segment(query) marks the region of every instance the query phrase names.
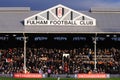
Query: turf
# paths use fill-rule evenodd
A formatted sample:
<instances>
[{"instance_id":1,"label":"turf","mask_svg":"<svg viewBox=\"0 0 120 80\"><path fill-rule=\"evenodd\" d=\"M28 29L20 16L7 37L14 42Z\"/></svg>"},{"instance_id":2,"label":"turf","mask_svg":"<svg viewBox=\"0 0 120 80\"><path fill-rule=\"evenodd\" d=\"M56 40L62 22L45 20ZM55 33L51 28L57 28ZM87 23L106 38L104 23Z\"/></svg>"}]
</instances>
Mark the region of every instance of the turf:
<instances>
[{"instance_id":1,"label":"turf","mask_svg":"<svg viewBox=\"0 0 120 80\"><path fill-rule=\"evenodd\" d=\"M18 78L11 78L1 77L0 80L58 80L57 78L49 78L37 79L24 79L20 78L22 79ZM68 78L60 78L59 80L120 80L120 78L115 78L103 79L80 79Z\"/></svg>"}]
</instances>

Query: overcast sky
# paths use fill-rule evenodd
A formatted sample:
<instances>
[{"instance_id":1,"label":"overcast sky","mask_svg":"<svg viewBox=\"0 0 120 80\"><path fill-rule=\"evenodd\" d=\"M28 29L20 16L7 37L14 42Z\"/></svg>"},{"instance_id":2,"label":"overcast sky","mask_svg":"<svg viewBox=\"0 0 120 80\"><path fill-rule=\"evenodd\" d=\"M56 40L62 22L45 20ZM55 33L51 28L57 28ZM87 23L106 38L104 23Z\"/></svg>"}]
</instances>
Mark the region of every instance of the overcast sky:
<instances>
[{"instance_id":1,"label":"overcast sky","mask_svg":"<svg viewBox=\"0 0 120 80\"><path fill-rule=\"evenodd\" d=\"M44 10L54 6L58 4L62 4L73 9L78 10L88 10L92 7L120 7L120 0L0 0L0 7L31 7L32 10Z\"/></svg>"}]
</instances>

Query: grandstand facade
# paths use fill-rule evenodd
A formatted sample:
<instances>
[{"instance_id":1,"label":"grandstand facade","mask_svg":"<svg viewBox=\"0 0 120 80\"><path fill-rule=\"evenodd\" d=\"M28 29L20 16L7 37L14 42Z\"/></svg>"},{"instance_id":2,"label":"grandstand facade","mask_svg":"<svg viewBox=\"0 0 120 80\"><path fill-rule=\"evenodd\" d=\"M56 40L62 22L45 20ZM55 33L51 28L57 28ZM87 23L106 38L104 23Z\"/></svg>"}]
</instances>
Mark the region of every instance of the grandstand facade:
<instances>
[{"instance_id":1,"label":"grandstand facade","mask_svg":"<svg viewBox=\"0 0 120 80\"><path fill-rule=\"evenodd\" d=\"M44 11L31 11L30 8L26 7L1 7L0 10L0 74L20 73L24 73L24 69L25 70L30 73L41 73L46 74L44 73L59 74L67 74L90 73L101 73L116 74L120 74L120 46L119 48L120 42L120 9L118 8L93 8L92 7L90 11L77 11L67 7L60 4L54 7L48 9Z\"/></svg>"}]
</instances>

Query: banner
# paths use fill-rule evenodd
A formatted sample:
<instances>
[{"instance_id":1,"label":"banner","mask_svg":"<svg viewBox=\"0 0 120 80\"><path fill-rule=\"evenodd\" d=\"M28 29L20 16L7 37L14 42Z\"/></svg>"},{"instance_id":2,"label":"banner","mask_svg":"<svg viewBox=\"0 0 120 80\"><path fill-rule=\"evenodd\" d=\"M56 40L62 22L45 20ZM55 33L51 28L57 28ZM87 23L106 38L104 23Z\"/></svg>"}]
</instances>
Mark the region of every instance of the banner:
<instances>
[{"instance_id":1,"label":"banner","mask_svg":"<svg viewBox=\"0 0 120 80\"><path fill-rule=\"evenodd\" d=\"M110 77L109 74L77 74L77 78L109 78Z\"/></svg>"},{"instance_id":2,"label":"banner","mask_svg":"<svg viewBox=\"0 0 120 80\"><path fill-rule=\"evenodd\" d=\"M42 74L36 74L32 73L28 74L16 73L12 76L15 78L43 78Z\"/></svg>"}]
</instances>

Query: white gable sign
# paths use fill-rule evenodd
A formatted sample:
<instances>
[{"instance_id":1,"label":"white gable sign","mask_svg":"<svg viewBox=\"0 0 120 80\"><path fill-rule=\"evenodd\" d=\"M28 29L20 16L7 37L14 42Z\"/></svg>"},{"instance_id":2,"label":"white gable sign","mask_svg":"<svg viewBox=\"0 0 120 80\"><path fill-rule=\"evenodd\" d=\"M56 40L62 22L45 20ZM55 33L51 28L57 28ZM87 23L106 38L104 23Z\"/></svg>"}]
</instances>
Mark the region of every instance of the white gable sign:
<instances>
[{"instance_id":1,"label":"white gable sign","mask_svg":"<svg viewBox=\"0 0 120 80\"><path fill-rule=\"evenodd\" d=\"M96 19L93 18L81 13L71 9L60 4L61 5L58 5L49 9L46 10L34 15L29 17L24 20L24 25L27 26L38 26L42 25L40 26L47 25L56 25L60 26L58 25L62 26L60 25L69 26L96 26Z\"/></svg>"}]
</instances>

